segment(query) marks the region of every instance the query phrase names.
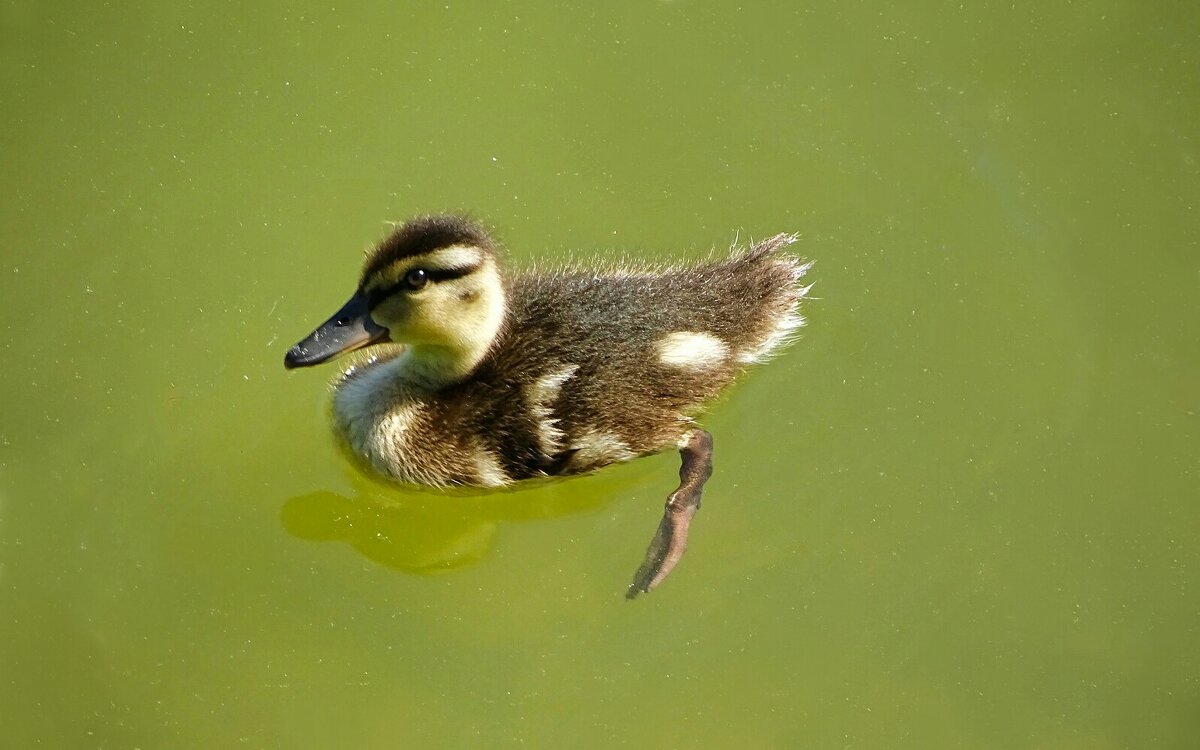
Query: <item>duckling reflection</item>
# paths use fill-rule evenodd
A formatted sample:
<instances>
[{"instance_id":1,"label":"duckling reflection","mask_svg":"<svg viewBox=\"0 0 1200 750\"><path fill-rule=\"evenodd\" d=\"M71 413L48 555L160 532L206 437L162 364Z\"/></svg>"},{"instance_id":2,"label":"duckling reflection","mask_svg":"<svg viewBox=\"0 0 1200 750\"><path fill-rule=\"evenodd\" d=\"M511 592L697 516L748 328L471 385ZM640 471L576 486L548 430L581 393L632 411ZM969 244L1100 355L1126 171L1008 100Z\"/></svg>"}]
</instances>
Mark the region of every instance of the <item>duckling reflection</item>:
<instances>
[{"instance_id":1,"label":"duckling reflection","mask_svg":"<svg viewBox=\"0 0 1200 750\"><path fill-rule=\"evenodd\" d=\"M349 545L365 557L380 565L415 573L430 574L470 565L481 559L489 548L496 529L496 522L464 514L429 508L390 508L324 490L290 499L283 507L281 517L284 527L293 535L311 541L341 541Z\"/></svg>"},{"instance_id":2,"label":"duckling reflection","mask_svg":"<svg viewBox=\"0 0 1200 750\"><path fill-rule=\"evenodd\" d=\"M483 496L448 491L401 491L356 474L349 475L356 495L349 497L331 491L320 491L290 498L281 509L281 523L291 535L311 541L341 541L377 564L411 573L432 575L472 565L485 557L502 522L557 518L596 510L628 490L632 480L647 476L649 472L635 472L628 477L603 481L587 493L566 488L557 482L540 482L535 486Z\"/></svg>"},{"instance_id":3,"label":"duckling reflection","mask_svg":"<svg viewBox=\"0 0 1200 750\"><path fill-rule=\"evenodd\" d=\"M437 487L503 488L533 479L591 473L609 465L677 448L680 454L679 487L668 495L660 523L626 594L631 597L659 586L680 560L712 466L713 437L695 424L694 415L750 366L771 356L803 323L798 307L810 288L799 283L810 266L783 251L797 238L783 233L722 258L664 268L641 264L583 265L502 275L497 245L480 226L456 216L419 217L397 229L367 256L355 293L337 313L286 353L287 368L314 366L346 352L370 346L335 382L332 413L335 432L364 468L399 483Z\"/></svg>"}]
</instances>

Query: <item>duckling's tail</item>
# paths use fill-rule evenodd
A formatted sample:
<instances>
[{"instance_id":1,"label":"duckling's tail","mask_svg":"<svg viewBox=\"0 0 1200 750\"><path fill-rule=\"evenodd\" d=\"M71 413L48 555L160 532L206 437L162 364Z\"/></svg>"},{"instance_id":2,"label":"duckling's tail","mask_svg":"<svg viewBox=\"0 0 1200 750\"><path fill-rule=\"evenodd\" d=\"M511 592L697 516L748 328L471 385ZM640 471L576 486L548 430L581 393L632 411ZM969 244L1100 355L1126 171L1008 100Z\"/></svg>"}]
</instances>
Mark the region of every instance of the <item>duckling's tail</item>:
<instances>
[{"instance_id":1,"label":"duckling's tail","mask_svg":"<svg viewBox=\"0 0 1200 750\"><path fill-rule=\"evenodd\" d=\"M800 311L800 305L811 289L813 284L804 285L801 281L813 265L813 261L803 261L789 253L779 252L799 240L797 234L782 233L756 243L752 242L741 258L733 261L758 270L743 275L752 285L745 290L746 299L758 301L749 307L755 312L744 324L743 329L747 335L744 345L738 353L738 360L745 365L763 362L794 339L805 321Z\"/></svg>"},{"instance_id":2,"label":"duckling's tail","mask_svg":"<svg viewBox=\"0 0 1200 750\"><path fill-rule=\"evenodd\" d=\"M762 241L756 244L752 243L745 256L746 260L756 260L766 255L772 254L781 249L789 246L798 241L798 234L781 233Z\"/></svg>"}]
</instances>

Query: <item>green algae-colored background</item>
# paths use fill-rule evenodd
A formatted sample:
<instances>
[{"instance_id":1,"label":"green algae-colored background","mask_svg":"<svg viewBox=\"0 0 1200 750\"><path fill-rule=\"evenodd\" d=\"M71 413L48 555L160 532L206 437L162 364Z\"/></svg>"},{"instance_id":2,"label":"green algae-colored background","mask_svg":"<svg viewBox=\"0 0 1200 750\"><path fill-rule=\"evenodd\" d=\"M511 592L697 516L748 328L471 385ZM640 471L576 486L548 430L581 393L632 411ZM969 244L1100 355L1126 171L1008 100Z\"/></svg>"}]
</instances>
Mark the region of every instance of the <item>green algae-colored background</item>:
<instances>
[{"instance_id":1,"label":"green algae-colored background","mask_svg":"<svg viewBox=\"0 0 1200 750\"><path fill-rule=\"evenodd\" d=\"M1200 737L1200 13L1191 2L737 4L679 2L543 3L2 3L0 13L0 733L11 748L437 747L826 748L1197 748ZM696 257L744 238L796 230L817 282L803 339L717 404L703 422L716 436L716 469L684 563L660 590L631 604L621 597L675 481L678 458L669 453L588 477L507 494L452 498L378 486L354 475L329 440L323 410L329 369L284 373L281 354L350 294L361 253L396 218L463 209L493 225L516 264L624 250L655 258Z\"/></svg>"}]
</instances>

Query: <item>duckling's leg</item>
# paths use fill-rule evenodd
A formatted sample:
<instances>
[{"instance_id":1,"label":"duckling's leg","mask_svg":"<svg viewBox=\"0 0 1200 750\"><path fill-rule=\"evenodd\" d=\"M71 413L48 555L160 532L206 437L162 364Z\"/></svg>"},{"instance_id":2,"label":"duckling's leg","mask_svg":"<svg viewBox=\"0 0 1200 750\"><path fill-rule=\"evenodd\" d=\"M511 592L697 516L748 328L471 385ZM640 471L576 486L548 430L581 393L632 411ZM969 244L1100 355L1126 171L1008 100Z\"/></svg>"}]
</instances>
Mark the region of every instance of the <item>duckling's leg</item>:
<instances>
[{"instance_id":1,"label":"duckling's leg","mask_svg":"<svg viewBox=\"0 0 1200 750\"><path fill-rule=\"evenodd\" d=\"M631 599L643 592L648 592L662 582L678 563L685 551L690 521L700 506L703 486L712 473L712 453L713 443L711 434L701 429L693 429L684 435L680 442L681 467L679 472L681 485L667 499L662 519L643 561L627 591L626 598Z\"/></svg>"}]
</instances>

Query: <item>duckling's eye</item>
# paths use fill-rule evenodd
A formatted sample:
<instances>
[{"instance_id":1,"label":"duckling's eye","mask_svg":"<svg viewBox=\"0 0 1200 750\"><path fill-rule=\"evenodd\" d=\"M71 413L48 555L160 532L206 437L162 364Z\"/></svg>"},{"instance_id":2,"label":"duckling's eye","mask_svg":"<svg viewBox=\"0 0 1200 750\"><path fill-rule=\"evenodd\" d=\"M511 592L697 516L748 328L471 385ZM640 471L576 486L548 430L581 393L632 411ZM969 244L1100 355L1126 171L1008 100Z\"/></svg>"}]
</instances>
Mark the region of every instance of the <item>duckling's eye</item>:
<instances>
[{"instance_id":1,"label":"duckling's eye","mask_svg":"<svg viewBox=\"0 0 1200 750\"><path fill-rule=\"evenodd\" d=\"M426 270L421 268L413 268L406 273L402 283L404 287L411 291L415 291L420 289L425 286L429 279L429 276Z\"/></svg>"}]
</instances>

